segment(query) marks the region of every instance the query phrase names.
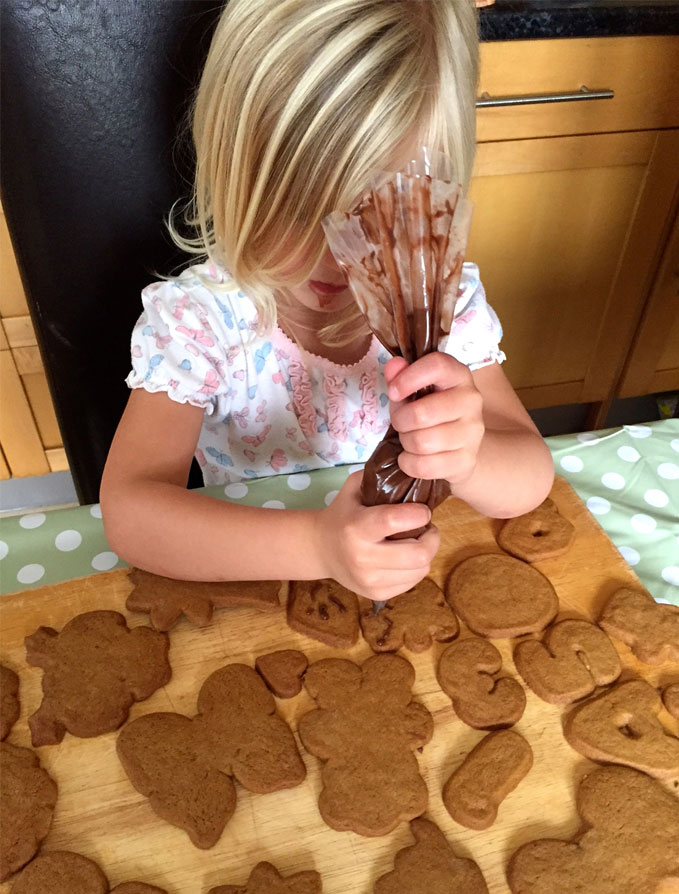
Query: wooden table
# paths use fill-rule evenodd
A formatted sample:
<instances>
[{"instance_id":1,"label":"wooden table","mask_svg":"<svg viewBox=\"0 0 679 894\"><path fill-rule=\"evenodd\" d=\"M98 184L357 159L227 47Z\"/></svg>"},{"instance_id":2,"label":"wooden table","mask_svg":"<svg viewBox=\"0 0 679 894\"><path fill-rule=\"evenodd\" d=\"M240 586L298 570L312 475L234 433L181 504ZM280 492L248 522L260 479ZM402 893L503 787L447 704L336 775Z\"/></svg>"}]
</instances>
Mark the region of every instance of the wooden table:
<instances>
[{"instance_id":1,"label":"wooden table","mask_svg":"<svg viewBox=\"0 0 679 894\"><path fill-rule=\"evenodd\" d=\"M88 740L66 736L62 744L38 749L42 762L59 784L59 797L52 827L42 849L72 849L98 861L113 884L133 878L166 887L171 894L204 894L213 884L244 883L253 864L267 858L285 874L315 867L323 876L324 894L370 894L373 880L391 868L396 850L412 842L406 823L387 836L374 839L329 830L318 814L319 761L302 751L309 773L306 781L297 788L268 795L253 795L238 786L238 805L218 844L208 852L195 849L184 832L160 820L129 782L115 755L115 733ZM435 734L418 759L431 796L427 815L442 827L459 855L472 856L480 865L492 894L506 894L505 864L518 845L539 837L570 837L580 826L573 804L577 780L595 766L571 749L561 734L561 709L542 702L529 691L526 712L515 728L532 744L535 765L520 786L502 803L496 824L481 833L455 824L441 802L443 782L484 734L460 722L435 679L435 665L444 645L438 645L422 655L405 654L417 671L415 694L435 716ZM311 661L331 655L363 660L373 653L362 639L351 651L334 650L288 629L283 613L262 614L246 609L218 610L210 627L198 630L182 620L171 632L172 681L148 700L133 706L131 717L158 710L194 714L199 687L212 671L230 662L253 663L257 655L276 648L302 648ZM30 746L27 718L39 706L42 671L26 666L22 639L42 624L60 629L77 613L97 609L114 609L126 613L132 626L146 622L145 616L128 614L123 606L130 587L123 570L4 597L1 603L0 657L21 674L22 714L8 741ZM595 617L608 597L620 586L641 584L567 483L557 478L552 495L561 512L577 526L577 536L568 554L536 565L555 585L561 607L560 617ZM500 523L480 516L460 501L449 500L435 516L443 540L431 574L440 585L456 562L480 552L499 550L493 537ZM679 679L679 665L650 667L640 664L623 644L616 642L625 665L623 677L641 674L656 686ZM314 706L305 692L294 699L278 702L280 712L296 730L298 718ZM508 640L497 640L508 672L515 674ZM663 722L677 734L679 725L663 711Z\"/></svg>"}]
</instances>

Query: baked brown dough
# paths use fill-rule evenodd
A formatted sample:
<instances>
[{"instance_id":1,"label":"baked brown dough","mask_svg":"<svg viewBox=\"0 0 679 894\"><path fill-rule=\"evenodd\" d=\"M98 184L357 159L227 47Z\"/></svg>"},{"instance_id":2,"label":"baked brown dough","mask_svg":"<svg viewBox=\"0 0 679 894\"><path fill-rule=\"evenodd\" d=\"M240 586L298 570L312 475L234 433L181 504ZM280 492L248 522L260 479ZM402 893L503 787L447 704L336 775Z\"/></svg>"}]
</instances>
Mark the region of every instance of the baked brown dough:
<instances>
[{"instance_id":1,"label":"baked brown dough","mask_svg":"<svg viewBox=\"0 0 679 894\"><path fill-rule=\"evenodd\" d=\"M287 606L287 623L294 630L336 648L349 648L357 642L359 633L359 614L357 595L330 578L316 581L297 581L291 583Z\"/></svg>"},{"instance_id":2,"label":"baked brown dough","mask_svg":"<svg viewBox=\"0 0 679 894\"><path fill-rule=\"evenodd\" d=\"M277 611L280 607L280 593L282 586L280 581L218 582L184 581L157 575L133 567L128 576L134 587L127 599L126 606L129 611L149 613L152 626L157 630L168 631L182 615L197 626L206 626L211 622L214 608L245 606L262 611Z\"/></svg>"},{"instance_id":3,"label":"baked brown dough","mask_svg":"<svg viewBox=\"0 0 679 894\"><path fill-rule=\"evenodd\" d=\"M267 862L260 862L252 871L247 883L243 886L231 885L224 885L210 889L209 894L322 894L322 883L320 875L315 871L304 871L284 878L273 865Z\"/></svg>"},{"instance_id":4,"label":"baked brown dough","mask_svg":"<svg viewBox=\"0 0 679 894\"><path fill-rule=\"evenodd\" d=\"M623 641L642 662L650 664L658 664L667 661L679 662L679 607L655 602L652 596L645 592L623 587L615 592L604 607L599 620L600 626L612 636Z\"/></svg>"},{"instance_id":5,"label":"baked brown dough","mask_svg":"<svg viewBox=\"0 0 679 894\"><path fill-rule=\"evenodd\" d=\"M577 789L576 802L583 826L572 841L544 839L526 843L513 854L508 867L508 881L513 894L633 894L649 894L656 891L660 881L679 876L679 799L644 774L625 767L609 766L593 771L583 778Z\"/></svg>"},{"instance_id":6,"label":"baked brown dough","mask_svg":"<svg viewBox=\"0 0 679 894\"><path fill-rule=\"evenodd\" d=\"M167 894L166 890L145 883L133 881L119 884L110 890L108 880L97 863L79 854L65 851L55 851L39 855L23 872L11 889L11 894L110 894L139 894Z\"/></svg>"},{"instance_id":7,"label":"baked brown dough","mask_svg":"<svg viewBox=\"0 0 679 894\"><path fill-rule=\"evenodd\" d=\"M449 642L458 635L459 627L456 617L448 605L440 588L428 577L407 592L388 600L376 616L372 604L366 605L361 609L360 620L363 635L374 652L393 652L404 646L411 651L419 653L428 650L434 641Z\"/></svg>"},{"instance_id":8,"label":"baked brown dough","mask_svg":"<svg viewBox=\"0 0 679 894\"><path fill-rule=\"evenodd\" d=\"M308 660L304 653L297 650L279 650L258 657L255 662L255 668L262 677L270 690L279 698L291 698L299 694L302 688L302 678L308 666Z\"/></svg>"},{"instance_id":9,"label":"baked brown dough","mask_svg":"<svg viewBox=\"0 0 679 894\"><path fill-rule=\"evenodd\" d=\"M509 638L541 631L554 619L558 610L558 600L552 584L535 568L513 557L495 553L478 555L465 560L454 568L446 584L446 596L458 616L463 619L469 628L476 633L491 638Z\"/></svg>"},{"instance_id":10,"label":"baked brown dough","mask_svg":"<svg viewBox=\"0 0 679 894\"><path fill-rule=\"evenodd\" d=\"M148 627L128 628L124 616L114 611L94 611L78 615L69 621L60 633L49 627L41 627L25 640L27 663L44 669L42 684L43 699L39 709L29 719L33 746L60 743L67 731L78 737L92 737L115 730L125 722L132 704L147 698L171 679L171 669L168 659L169 641L167 636Z\"/></svg>"},{"instance_id":11,"label":"baked brown dough","mask_svg":"<svg viewBox=\"0 0 679 894\"><path fill-rule=\"evenodd\" d=\"M15 672L4 665L0 665L0 742L5 739L18 718L20 713L19 690L19 678Z\"/></svg>"},{"instance_id":12,"label":"baked brown dough","mask_svg":"<svg viewBox=\"0 0 679 894\"><path fill-rule=\"evenodd\" d=\"M531 563L561 555L569 549L575 533L575 529L571 522L561 515L552 500L548 498L540 506L528 513L505 521L497 537L497 542L505 551L518 558Z\"/></svg>"},{"instance_id":13,"label":"baked brown dough","mask_svg":"<svg viewBox=\"0 0 679 894\"><path fill-rule=\"evenodd\" d=\"M0 743L0 801L2 805L2 821L0 825L0 882L5 880L35 856L42 841L48 834L57 798L57 786L46 770L41 767L38 757L32 750L5 743Z\"/></svg>"}]
</instances>

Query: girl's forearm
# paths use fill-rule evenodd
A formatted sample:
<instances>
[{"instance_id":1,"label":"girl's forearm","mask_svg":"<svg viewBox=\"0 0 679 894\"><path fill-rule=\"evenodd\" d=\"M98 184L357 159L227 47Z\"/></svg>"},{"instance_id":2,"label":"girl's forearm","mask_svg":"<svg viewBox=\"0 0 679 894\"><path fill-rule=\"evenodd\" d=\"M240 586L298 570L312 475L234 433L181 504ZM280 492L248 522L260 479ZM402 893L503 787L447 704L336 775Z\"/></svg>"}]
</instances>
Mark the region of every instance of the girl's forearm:
<instances>
[{"instance_id":1,"label":"girl's forearm","mask_svg":"<svg viewBox=\"0 0 679 894\"><path fill-rule=\"evenodd\" d=\"M484 515L497 518L513 517L529 511L542 502L551 490L554 476L553 460L545 443L539 435L528 430L486 430L480 447L477 464L471 476L462 483L453 485L453 493Z\"/></svg>"},{"instance_id":2,"label":"girl's forearm","mask_svg":"<svg viewBox=\"0 0 679 894\"><path fill-rule=\"evenodd\" d=\"M275 510L236 505L199 494L167 482L145 480L129 483L117 490L114 497L102 498L102 511L106 534L112 549L129 563L161 575L185 580L224 580L315 579L325 577L326 571L316 542L319 512L312 510Z\"/></svg>"}]
</instances>

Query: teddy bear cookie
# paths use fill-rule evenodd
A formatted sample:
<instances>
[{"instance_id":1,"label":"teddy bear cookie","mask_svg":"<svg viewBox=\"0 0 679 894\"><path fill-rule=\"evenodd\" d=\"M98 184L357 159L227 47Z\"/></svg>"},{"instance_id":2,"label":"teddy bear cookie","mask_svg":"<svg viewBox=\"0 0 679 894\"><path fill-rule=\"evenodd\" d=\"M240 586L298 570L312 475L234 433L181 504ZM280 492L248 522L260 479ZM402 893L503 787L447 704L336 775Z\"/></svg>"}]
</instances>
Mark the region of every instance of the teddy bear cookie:
<instances>
[{"instance_id":1,"label":"teddy bear cookie","mask_svg":"<svg viewBox=\"0 0 679 894\"><path fill-rule=\"evenodd\" d=\"M443 791L443 802L451 817L460 824L473 829L482 830L489 828L496 820L499 806L509 793L514 790L529 771L533 763L532 749L526 740L512 729L490 733L471 751L445 784Z\"/></svg>"},{"instance_id":2,"label":"teddy bear cookie","mask_svg":"<svg viewBox=\"0 0 679 894\"><path fill-rule=\"evenodd\" d=\"M225 885L212 888L207 894L321 894L322 890L321 876L315 871L303 871L284 878L273 865L267 862L259 862L252 871L246 884L242 886L232 885Z\"/></svg>"},{"instance_id":3,"label":"teddy bear cookie","mask_svg":"<svg viewBox=\"0 0 679 894\"><path fill-rule=\"evenodd\" d=\"M250 792L266 793L296 786L305 779L306 771L290 728L277 713L274 698L254 669L242 664L231 664L216 671L203 683L198 698L198 714L192 719L176 713L152 713L140 716L124 727L117 739L118 756L133 786L148 799L152 808L160 817L186 831L195 846L210 849L217 841L236 807L235 777Z\"/></svg>"},{"instance_id":4,"label":"teddy bear cookie","mask_svg":"<svg viewBox=\"0 0 679 894\"><path fill-rule=\"evenodd\" d=\"M513 655L515 666L529 687L543 700L553 704L562 705L569 704L590 694L599 686L609 685L619 677L622 669L619 655L607 635L598 627L585 620L567 619L556 623L549 627L541 641L525 640L517 644Z\"/></svg>"},{"instance_id":5,"label":"teddy bear cookie","mask_svg":"<svg viewBox=\"0 0 679 894\"><path fill-rule=\"evenodd\" d=\"M505 520L497 538L498 545L508 553L530 563L562 555L569 549L575 533L575 529L571 522L561 515L553 501L548 498L539 506L527 514Z\"/></svg>"},{"instance_id":6,"label":"teddy bear cookie","mask_svg":"<svg viewBox=\"0 0 679 894\"><path fill-rule=\"evenodd\" d=\"M154 630L168 631L183 614L195 626L206 626L211 622L214 608L245 606L262 611L277 611L280 607L280 594L282 587L281 581L211 582L177 580L153 574L142 569L132 568L128 576L134 588L127 599L126 606L129 611L148 613Z\"/></svg>"},{"instance_id":7,"label":"teddy bear cookie","mask_svg":"<svg viewBox=\"0 0 679 894\"><path fill-rule=\"evenodd\" d=\"M0 665L0 741L4 741L20 714L19 691L19 678L15 672L4 665Z\"/></svg>"},{"instance_id":8,"label":"teddy bear cookie","mask_svg":"<svg viewBox=\"0 0 679 894\"><path fill-rule=\"evenodd\" d=\"M679 607L655 602L652 596L645 592L623 587L615 592L604 607L599 619L599 625L610 635L627 644L635 655L644 663L657 664L667 661L679 662Z\"/></svg>"},{"instance_id":9,"label":"teddy bear cookie","mask_svg":"<svg viewBox=\"0 0 679 894\"><path fill-rule=\"evenodd\" d=\"M313 663L305 675L305 688L316 701L317 708L302 716L299 722L299 734L304 748L323 762L321 776L323 786L319 798L319 808L324 821L336 831L351 830L365 836L387 835L402 821L408 821L424 812L429 795L413 752L427 743L433 734L433 718L425 706L411 700L415 673L412 665L400 656L385 654L371 657L360 666L349 660L325 659Z\"/></svg>"},{"instance_id":10,"label":"teddy bear cookie","mask_svg":"<svg viewBox=\"0 0 679 894\"><path fill-rule=\"evenodd\" d=\"M333 580L325 579L312 581L299 581L291 582L287 605L287 623L294 630L336 648L349 648L357 642L359 633L359 609L357 595Z\"/></svg>"},{"instance_id":11,"label":"teddy bear cookie","mask_svg":"<svg viewBox=\"0 0 679 894\"><path fill-rule=\"evenodd\" d=\"M291 698L299 694L302 688L302 678L308 666L308 658L299 650L280 650L257 657L255 664L255 668L274 695L280 698Z\"/></svg>"},{"instance_id":12,"label":"teddy bear cookie","mask_svg":"<svg viewBox=\"0 0 679 894\"><path fill-rule=\"evenodd\" d=\"M585 891L594 894L641 894L655 891L661 881L679 876L679 799L645 774L625 767L607 766L587 774L579 784L576 797L577 808L584 826L571 841L544 839L523 844L513 855L508 866L508 880L512 894L578 894Z\"/></svg>"},{"instance_id":13,"label":"teddy bear cookie","mask_svg":"<svg viewBox=\"0 0 679 894\"><path fill-rule=\"evenodd\" d=\"M441 589L430 578L426 578L408 591L385 602L379 614L375 615L372 603L361 609L360 622L364 637L374 652L396 652L402 645L413 652L423 652L430 648L433 641L448 642L458 636L459 628L457 619L447 603Z\"/></svg>"},{"instance_id":14,"label":"teddy bear cookie","mask_svg":"<svg viewBox=\"0 0 679 894\"><path fill-rule=\"evenodd\" d=\"M565 719L563 727L565 738L574 749L592 760L623 764L640 770L658 778L667 779L679 775L679 739L669 733L658 719L662 704L659 693L646 680L634 679L619 684L606 692L573 709Z\"/></svg>"},{"instance_id":15,"label":"teddy bear cookie","mask_svg":"<svg viewBox=\"0 0 679 894\"><path fill-rule=\"evenodd\" d=\"M451 644L441 654L437 670L437 678L442 689L452 700L454 710L463 722L477 729L497 729L514 725L523 714L526 704L526 696L523 688L514 678L498 676L502 666L502 655L492 643L478 637L470 637Z\"/></svg>"},{"instance_id":16,"label":"teddy bear cookie","mask_svg":"<svg viewBox=\"0 0 679 894\"><path fill-rule=\"evenodd\" d=\"M48 834L57 798L57 786L46 770L41 767L38 757L32 750L7 743L0 743L0 800L2 804L2 822L0 826L0 882L4 881L32 859L37 852L42 841Z\"/></svg>"},{"instance_id":17,"label":"teddy bear cookie","mask_svg":"<svg viewBox=\"0 0 679 894\"><path fill-rule=\"evenodd\" d=\"M472 632L491 638L510 638L543 630L556 616L558 609L558 599L550 581L535 568L513 557L495 553L474 556L463 561L454 568L446 583L446 596L456 614L463 619Z\"/></svg>"},{"instance_id":18,"label":"teddy bear cookie","mask_svg":"<svg viewBox=\"0 0 679 894\"><path fill-rule=\"evenodd\" d=\"M79 854L66 851L54 851L40 855L26 867L12 887L11 894L167 894L166 890L140 882L129 882L120 884L110 889L108 879L97 863Z\"/></svg>"},{"instance_id":19,"label":"teddy bear cookie","mask_svg":"<svg viewBox=\"0 0 679 894\"><path fill-rule=\"evenodd\" d=\"M60 633L49 627L41 627L25 640L27 663L44 669L42 682L43 700L38 710L29 719L33 746L60 743L67 731L78 737L92 737L116 730L124 723L134 702L146 699L171 679L171 668L168 660L169 642L168 637L147 627L128 628L124 616L114 611L93 611L76 616L68 622Z\"/></svg>"},{"instance_id":20,"label":"teddy bear cookie","mask_svg":"<svg viewBox=\"0 0 679 894\"><path fill-rule=\"evenodd\" d=\"M411 821L410 828L416 844L404 848L396 854L393 870L377 879L373 889L374 894L449 894L456 892L467 894L488 894L488 889L479 867L473 860L458 857L439 828L430 820L420 817Z\"/></svg>"}]
</instances>

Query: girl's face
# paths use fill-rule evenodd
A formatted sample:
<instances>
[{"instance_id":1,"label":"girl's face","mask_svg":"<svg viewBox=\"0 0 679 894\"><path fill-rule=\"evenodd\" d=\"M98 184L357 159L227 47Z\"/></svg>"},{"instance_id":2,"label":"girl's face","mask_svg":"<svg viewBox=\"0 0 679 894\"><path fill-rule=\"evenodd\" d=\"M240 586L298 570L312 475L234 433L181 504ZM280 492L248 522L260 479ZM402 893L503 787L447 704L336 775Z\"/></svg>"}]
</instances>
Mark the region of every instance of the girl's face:
<instances>
[{"instance_id":1,"label":"girl's face","mask_svg":"<svg viewBox=\"0 0 679 894\"><path fill-rule=\"evenodd\" d=\"M295 300L308 309L323 312L330 314L346 308L354 300L348 286L346 276L337 264L329 248L327 248L321 260L313 269L308 280L301 285L289 288L289 292Z\"/></svg>"}]
</instances>

